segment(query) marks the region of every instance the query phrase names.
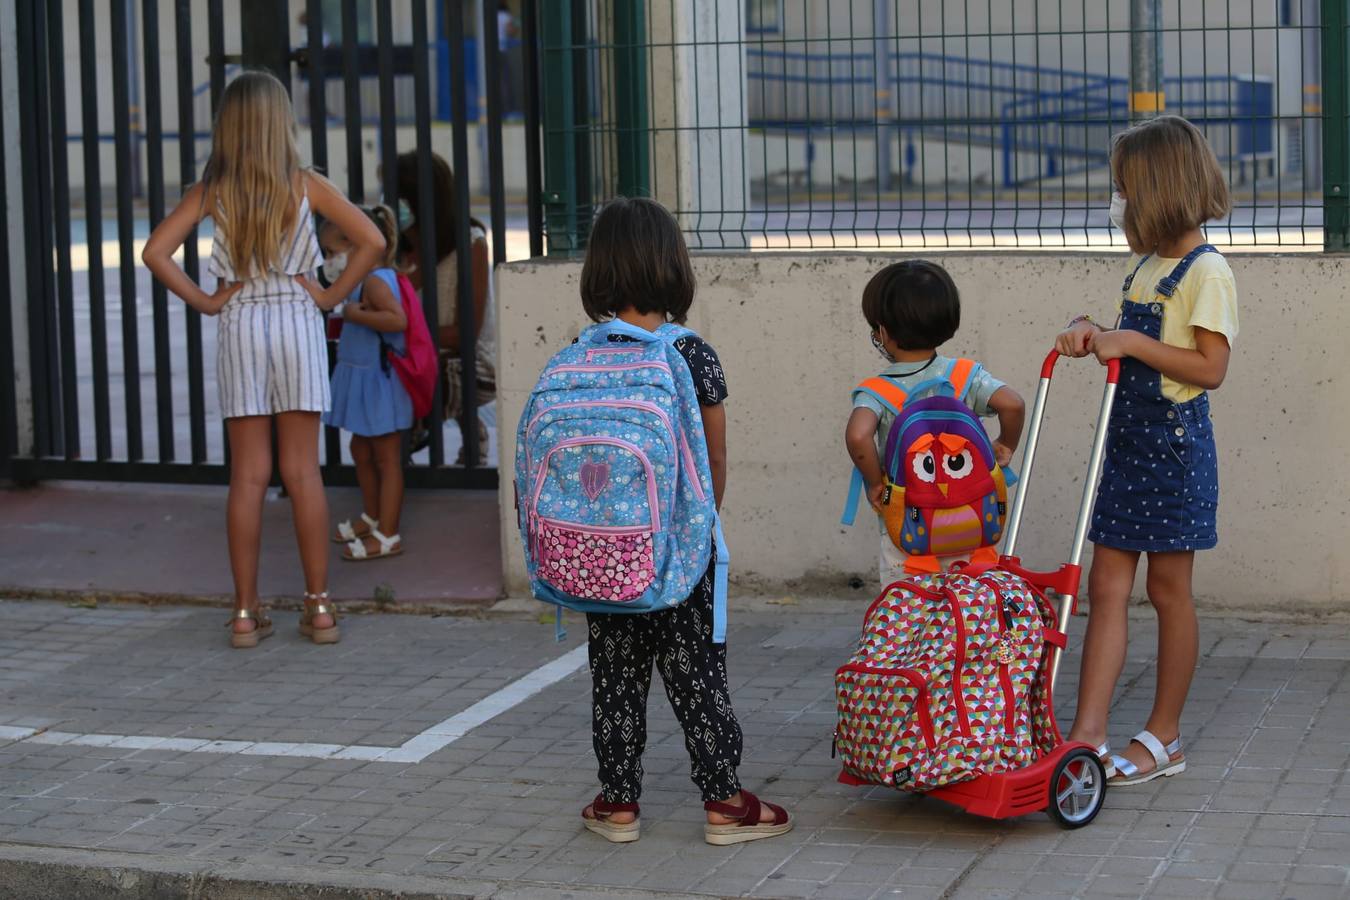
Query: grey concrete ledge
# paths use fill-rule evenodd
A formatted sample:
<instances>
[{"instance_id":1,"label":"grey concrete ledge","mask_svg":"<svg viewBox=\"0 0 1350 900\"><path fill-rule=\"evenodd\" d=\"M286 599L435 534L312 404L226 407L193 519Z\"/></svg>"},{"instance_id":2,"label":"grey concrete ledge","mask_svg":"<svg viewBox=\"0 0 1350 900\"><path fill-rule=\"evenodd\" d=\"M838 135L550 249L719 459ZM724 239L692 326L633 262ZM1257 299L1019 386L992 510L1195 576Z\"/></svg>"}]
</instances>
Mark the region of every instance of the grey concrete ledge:
<instances>
[{"instance_id":1,"label":"grey concrete ledge","mask_svg":"<svg viewBox=\"0 0 1350 900\"><path fill-rule=\"evenodd\" d=\"M165 856L0 843L0 880L6 900L221 900L525 900L615 900L620 897L636 900L677 900L695 895L651 892L632 889L577 888L522 881L497 882L405 875L336 873L312 868L188 861Z\"/></svg>"}]
</instances>

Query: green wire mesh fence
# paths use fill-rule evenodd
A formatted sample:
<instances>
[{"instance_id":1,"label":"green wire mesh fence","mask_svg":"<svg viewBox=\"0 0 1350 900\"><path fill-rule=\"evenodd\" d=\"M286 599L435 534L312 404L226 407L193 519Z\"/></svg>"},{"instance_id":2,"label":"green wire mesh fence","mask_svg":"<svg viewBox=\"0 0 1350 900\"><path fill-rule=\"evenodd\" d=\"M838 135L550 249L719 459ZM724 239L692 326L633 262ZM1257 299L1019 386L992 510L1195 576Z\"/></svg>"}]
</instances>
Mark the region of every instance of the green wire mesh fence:
<instances>
[{"instance_id":1,"label":"green wire mesh fence","mask_svg":"<svg viewBox=\"0 0 1350 900\"><path fill-rule=\"evenodd\" d=\"M1229 218L1209 224L1210 240L1230 247L1335 248L1344 238L1346 0L711 0L551 0L539 4L544 224L550 253L578 252L596 203L617 194L654 196L678 214L694 249L1124 246L1107 219L1110 137L1136 119L1165 112L1187 116L1204 131L1226 171L1235 205Z\"/></svg>"}]
</instances>

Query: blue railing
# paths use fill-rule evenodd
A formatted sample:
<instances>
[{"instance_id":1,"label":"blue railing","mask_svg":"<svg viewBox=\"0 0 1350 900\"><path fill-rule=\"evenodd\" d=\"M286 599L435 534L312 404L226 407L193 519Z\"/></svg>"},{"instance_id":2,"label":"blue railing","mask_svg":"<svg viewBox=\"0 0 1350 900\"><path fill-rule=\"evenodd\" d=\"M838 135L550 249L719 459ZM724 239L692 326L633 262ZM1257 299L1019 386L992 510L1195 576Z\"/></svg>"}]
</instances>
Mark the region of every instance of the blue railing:
<instances>
[{"instance_id":1,"label":"blue railing","mask_svg":"<svg viewBox=\"0 0 1350 900\"><path fill-rule=\"evenodd\" d=\"M993 145L1001 148L1004 185L1103 166L1108 160L1110 136L1128 123L1128 81L1124 77L1010 62L918 52L885 54L893 107L878 118L874 55L870 53L820 53L781 51L747 47L747 101L750 127L808 131L850 129L876 131L879 125L948 142ZM1274 98L1271 80L1221 75L1164 78L1169 110L1190 118L1203 128L1221 159L1251 159L1274 152Z\"/></svg>"}]
</instances>

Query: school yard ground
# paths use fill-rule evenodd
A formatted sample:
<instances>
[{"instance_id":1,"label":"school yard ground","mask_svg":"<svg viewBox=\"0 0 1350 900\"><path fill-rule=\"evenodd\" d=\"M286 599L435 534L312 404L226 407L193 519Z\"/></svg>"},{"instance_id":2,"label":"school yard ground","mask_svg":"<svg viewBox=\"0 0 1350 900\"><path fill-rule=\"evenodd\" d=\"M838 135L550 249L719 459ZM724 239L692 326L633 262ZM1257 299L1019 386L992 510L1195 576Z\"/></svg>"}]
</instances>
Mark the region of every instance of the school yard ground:
<instances>
[{"instance_id":1,"label":"school yard ground","mask_svg":"<svg viewBox=\"0 0 1350 900\"><path fill-rule=\"evenodd\" d=\"M564 643L554 643L552 621L531 601L505 601L469 614L357 614L345 618L343 643L321 648L297 638L295 611L276 612L277 634L252 652L227 647L220 608L14 599L0 600L0 890L7 898L184 897L396 897L591 898L705 897L932 898L1093 897L1342 898L1350 891L1350 647L1343 621L1247 621L1232 616L1204 618L1201 664L1185 722L1189 771L1170 781L1110 792L1102 815L1085 829L1065 831L1043 814L1005 822L980 821L931 799L840 785L830 752L834 713L831 673L851 652L867 597L734 597L729 639L733 700L746 733L745 786L794 810L799 824L786 838L724 848L705 846L685 749L659 687L652 691L641 841L614 846L580 828L579 809L595 792L583 626L575 620ZM1114 739L1122 742L1145 718L1152 691L1153 617L1136 616L1124 685L1115 705ZM1078 656L1070 653L1060 696L1072 699Z\"/></svg>"}]
</instances>

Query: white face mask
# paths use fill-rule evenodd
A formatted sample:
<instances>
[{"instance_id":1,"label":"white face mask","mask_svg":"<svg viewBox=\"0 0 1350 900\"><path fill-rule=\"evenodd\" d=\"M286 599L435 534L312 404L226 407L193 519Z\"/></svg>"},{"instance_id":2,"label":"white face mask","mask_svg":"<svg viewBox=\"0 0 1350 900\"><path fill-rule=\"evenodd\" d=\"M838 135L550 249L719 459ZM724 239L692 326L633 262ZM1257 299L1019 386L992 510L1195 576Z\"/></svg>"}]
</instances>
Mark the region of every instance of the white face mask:
<instances>
[{"instance_id":1,"label":"white face mask","mask_svg":"<svg viewBox=\"0 0 1350 900\"><path fill-rule=\"evenodd\" d=\"M1117 192L1113 192L1110 203L1108 214L1110 221L1115 227L1123 232L1125 229L1124 219L1126 206L1126 199Z\"/></svg>"},{"instance_id":2,"label":"white face mask","mask_svg":"<svg viewBox=\"0 0 1350 900\"><path fill-rule=\"evenodd\" d=\"M325 259L323 266L323 274L325 278L330 285L334 283L340 278L348 263L348 254L345 252L339 252Z\"/></svg>"}]
</instances>

